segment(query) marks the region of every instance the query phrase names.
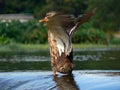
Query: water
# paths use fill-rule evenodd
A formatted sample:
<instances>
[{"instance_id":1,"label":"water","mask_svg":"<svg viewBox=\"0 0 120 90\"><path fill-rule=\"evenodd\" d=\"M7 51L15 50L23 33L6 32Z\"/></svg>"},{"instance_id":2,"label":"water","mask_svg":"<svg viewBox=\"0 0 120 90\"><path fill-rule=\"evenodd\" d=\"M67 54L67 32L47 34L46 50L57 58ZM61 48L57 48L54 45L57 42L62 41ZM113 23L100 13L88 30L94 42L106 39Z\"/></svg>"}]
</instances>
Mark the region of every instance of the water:
<instances>
[{"instance_id":1,"label":"water","mask_svg":"<svg viewBox=\"0 0 120 90\"><path fill-rule=\"evenodd\" d=\"M52 74L52 72L48 71L38 71L20 72L8 72L0 73L0 90L120 90L120 70L111 70L107 71L103 70L104 71L97 70L99 71L89 70L85 71L78 70L80 71L75 71L73 72L73 76L61 75L53 77Z\"/></svg>"},{"instance_id":2,"label":"water","mask_svg":"<svg viewBox=\"0 0 120 90\"><path fill-rule=\"evenodd\" d=\"M74 58L75 70L120 70L120 50L118 49L102 49L96 50L93 49L89 50L75 50L74 53ZM8 71L25 70L51 70L50 62L50 58L49 51L45 51L31 52L24 52L18 51L20 52L1 52L0 55L0 71Z\"/></svg>"},{"instance_id":3,"label":"water","mask_svg":"<svg viewBox=\"0 0 120 90\"><path fill-rule=\"evenodd\" d=\"M84 50L75 50L74 53L74 62L75 66L72 77L70 76L59 74L55 77L52 76L52 73L50 64L50 60L49 51L26 52L20 52L22 51L14 52L0 52L0 90L120 90L120 49L92 49L86 50L82 49Z\"/></svg>"}]
</instances>

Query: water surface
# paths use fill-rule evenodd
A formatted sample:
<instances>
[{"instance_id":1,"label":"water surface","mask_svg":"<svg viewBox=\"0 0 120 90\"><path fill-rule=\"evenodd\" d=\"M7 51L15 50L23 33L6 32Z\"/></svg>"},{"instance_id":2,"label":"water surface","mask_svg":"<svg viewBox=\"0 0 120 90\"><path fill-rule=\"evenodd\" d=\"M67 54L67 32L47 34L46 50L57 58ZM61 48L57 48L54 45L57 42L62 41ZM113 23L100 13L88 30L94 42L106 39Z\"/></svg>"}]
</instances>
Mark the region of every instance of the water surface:
<instances>
[{"instance_id":1,"label":"water surface","mask_svg":"<svg viewBox=\"0 0 120 90\"><path fill-rule=\"evenodd\" d=\"M50 58L49 51L26 52L19 51L15 52L0 52L0 90L120 90L120 49L91 49L87 50L75 50L74 53L74 61L75 67L71 76L58 74L55 78L52 74L50 63Z\"/></svg>"},{"instance_id":2,"label":"water surface","mask_svg":"<svg viewBox=\"0 0 120 90\"><path fill-rule=\"evenodd\" d=\"M53 75L52 77L52 72L50 71L36 71L18 72L5 72L0 73L0 90L120 90L120 70L102 70L82 70L84 71L78 70L80 71L74 71L72 76L64 75L59 75L54 77Z\"/></svg>"},{"instance_id":3,"label":"water surface","mask_svg":"<svg viewBox=\"0 0 120 90\"><path fill-rule=\"evenodd\" d=\"M74 53L74 60L75 68L73 69L80 70L120 70L120 50L118 49L92 49L88 50L75 50ZM6 71L23 70L51 70L50 62L50 58L49 51L45 51L29 52L22 52L18 51L20 52L1 52L0 55L0 71Z\"/></svg>"}]
</instances>

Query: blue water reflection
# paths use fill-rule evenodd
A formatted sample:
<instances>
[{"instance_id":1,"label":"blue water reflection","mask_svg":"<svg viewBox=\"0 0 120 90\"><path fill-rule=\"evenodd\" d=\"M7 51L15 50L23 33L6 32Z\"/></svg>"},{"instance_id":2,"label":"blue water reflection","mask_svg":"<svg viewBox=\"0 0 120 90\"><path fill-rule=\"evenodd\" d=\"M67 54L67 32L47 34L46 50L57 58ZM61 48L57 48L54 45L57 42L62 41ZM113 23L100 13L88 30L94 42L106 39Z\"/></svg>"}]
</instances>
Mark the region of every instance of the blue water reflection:
<instances>
[{"instance_id":1,"label":"blue water reflection","mask_svg":"<svg viewBox=\"0 0 120 90\"><path fill-rule=\"evenodd\" d=\"M52 72L48 71L36 71L18 72L4 72L0 73L0 90L120 90L120 70L88 70L82 71L78 70L80 71L75 71L73 72L73 76L58 75L57 77L53 77L52 74Z\"/></svg>"}]
</instances>

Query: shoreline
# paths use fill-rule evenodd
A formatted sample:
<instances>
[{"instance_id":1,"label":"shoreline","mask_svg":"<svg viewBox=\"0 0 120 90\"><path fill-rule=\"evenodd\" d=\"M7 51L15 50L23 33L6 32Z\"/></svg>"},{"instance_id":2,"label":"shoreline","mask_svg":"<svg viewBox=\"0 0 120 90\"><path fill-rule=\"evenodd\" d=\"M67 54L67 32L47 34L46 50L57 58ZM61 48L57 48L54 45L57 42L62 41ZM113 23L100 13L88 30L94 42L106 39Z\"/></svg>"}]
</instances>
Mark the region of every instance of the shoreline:
<instances>
[{"instance_id":1,"label":"shoreline","mask_svg":"<svg viewBox=\"0 0 120 90\"><path fill-rule=\"evenodd\" d=\"M0 45L0 52L36 52L45 51L49 51L49 44L47 43L45 44L12 44L4 45ZM100 50L100 51L105 50L120 50L120 45L107 45L93 44L73 44L73 50L76 51L80 50L83 51L87 51L85 50L89 51Z\"/></svg>"}]
</instances>

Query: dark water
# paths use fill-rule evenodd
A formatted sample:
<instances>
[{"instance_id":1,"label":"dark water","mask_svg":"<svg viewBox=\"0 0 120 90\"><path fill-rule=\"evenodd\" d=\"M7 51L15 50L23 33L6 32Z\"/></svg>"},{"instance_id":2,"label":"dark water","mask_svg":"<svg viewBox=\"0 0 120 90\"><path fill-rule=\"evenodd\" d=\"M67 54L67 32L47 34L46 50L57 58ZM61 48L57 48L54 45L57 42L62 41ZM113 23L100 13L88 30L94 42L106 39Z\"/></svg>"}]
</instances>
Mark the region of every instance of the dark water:
<instances>
[{"instance_id":1,"label":"dark water","mask_svg":"<svg viewBox=\"0 0 120 90\"><path fill-rule=\"evenodd\" d=\"M93 49L89 50L75 50L74 53L74 60L75 68L73 69L80 70L120 70L120 49L100 49L94 50L96 49ZM0 70L3 71L7 71L24 70L51 70L50 61L49 51L30 52L22 52L18 51L20 52L1 52L0 55Z\"/></svg>"},{"instance_id":2,"label":"dark water","mask_svg":"<svg viewBox=\"0 0 120 90\"><path fill-rule=\"evenodd\" d=\"M86 50L82 49L84 50L75 50L74 53L74 61L75 67L72 76L69 76L58 74L58 76L53 78L50 64L50 58L49 53L48 51L26 52L19 51L17 52L0 52L0 90L120 90L120 49L92 49Z\"/></svg>"}]
</instances>

